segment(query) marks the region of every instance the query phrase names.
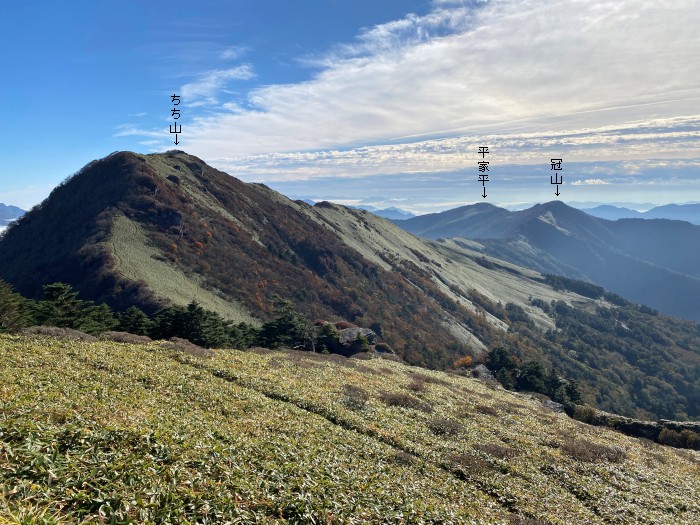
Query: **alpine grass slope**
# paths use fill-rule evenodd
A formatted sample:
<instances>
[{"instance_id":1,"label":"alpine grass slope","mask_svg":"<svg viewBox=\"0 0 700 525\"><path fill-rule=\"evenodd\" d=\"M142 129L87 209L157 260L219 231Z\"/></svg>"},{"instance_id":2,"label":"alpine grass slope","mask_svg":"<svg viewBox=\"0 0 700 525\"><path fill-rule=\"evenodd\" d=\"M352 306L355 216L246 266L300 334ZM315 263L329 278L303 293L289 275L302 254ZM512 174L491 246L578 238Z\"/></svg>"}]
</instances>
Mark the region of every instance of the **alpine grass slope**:
<instances>
[{"instance_id":1,"label":"alpine grass slope","mask_svg":"<svg viewBox=\"0 0 700 525\"><path fill-rule=\"evenodd\" d=\"M0 335L0 523L54 524L65 523L241 523L336 524L340 523L541 524L697 524L700 520L700 453L673 449L581 423L545 409L536 400L479 381L382 360L363 361L308 353L272 351L217 351L212 358L198 358L152 344L144 346L107 342L68 342L48 338Z\"/></svg>"}]
</instances>

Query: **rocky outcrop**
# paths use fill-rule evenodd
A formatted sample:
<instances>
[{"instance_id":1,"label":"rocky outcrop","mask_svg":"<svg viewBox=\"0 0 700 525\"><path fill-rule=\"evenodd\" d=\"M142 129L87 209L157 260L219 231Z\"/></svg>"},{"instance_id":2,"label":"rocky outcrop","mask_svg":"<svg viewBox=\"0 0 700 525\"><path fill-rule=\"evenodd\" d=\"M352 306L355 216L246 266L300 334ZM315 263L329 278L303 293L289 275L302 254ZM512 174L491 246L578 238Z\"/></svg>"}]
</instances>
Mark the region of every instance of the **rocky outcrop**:
<instances>
[{"instance_id":1,"label":"rocky outcrop","mask_svg":"<svg viewBox=\"0 0 700 525\"><path fill-rule=\"evenodd\" d=\"M337 341L336 348L332 351L349 357L361 352L370 352L377 339L377 335L373 330L366 328L353 327L340 330L337 335Z\"/></svg>"},{"instance_id":2,"label":"rocky outcrop","mask_svg":"<svg viewBox=\"0 0 700 525\"><path fill-rule=\"evenodd\" d=\"M472 376L478 379L487 380L495 380L494 376L488 368L484 364L479 364L471 370Z\"/></svg>"},{"instance_id":3,"label":"rocky outcrop","mask_svg":"<svg viewBox=\"0 0 700 525\"><path fill-rule=\"evenodd\" d=\"M573 416L582 421L597 426L604 426L634 437L645 438L653 441L660 442L659 438L663 430L671 430L677 432L689 431L700 435L700 422L690 421L674 421L662 419L658 421L654 421L640 420L598 410L588 406L577 406Z\"/></svg>"},{"instance_id":4,"label":"rocky outcrop","mask_svg":"<svg viewBox=\"0 0 700 525\"><path fill-rule=\"evenodd\" d=\"M338 354L348 357L361 353L393 354L393 351L389 345L383 343L377 344L378 335L372 329L359 327L351 323L345 322L330 323L319 319L314 322L315 330L316 344L318 351L325 350L334 354Z\"/></svg>"},{"instance_id":5,"label":"rocky outcrop","mask_svg":"<svg viewBox=\"0 0 700 525\"><path fill-rule=\"evenodd\" d=\"M659 423L663 428L667 428L676 431L680 432L684 430L689 430L700 434L700 422L692 421L683 421L683 422L660 419Z\"/></svg>"},{"instance_id":6,"label":"rocky outcrop","mask_svg":"<svg viewBox=\"0 0 700 525\"><path fill-rule=\"evenodd\" d=\"M351 344L363 338L366 340L367 344L375 344L377 338L376 334L373 330L366 328L353 327L340 330L339 335L339 343L342 345L346 345Z\"/></svg>"},{"instance_id":7,"label":"rocky outcrop","mask_svg":"<svg viewBox=\"0 0 700 525\"><path fill-rule=\"evenodd\" d=\"M564 405L548 398L540 401L543 407L556 413L563 413L566 411Z\"/></svg>"}]
</instances>

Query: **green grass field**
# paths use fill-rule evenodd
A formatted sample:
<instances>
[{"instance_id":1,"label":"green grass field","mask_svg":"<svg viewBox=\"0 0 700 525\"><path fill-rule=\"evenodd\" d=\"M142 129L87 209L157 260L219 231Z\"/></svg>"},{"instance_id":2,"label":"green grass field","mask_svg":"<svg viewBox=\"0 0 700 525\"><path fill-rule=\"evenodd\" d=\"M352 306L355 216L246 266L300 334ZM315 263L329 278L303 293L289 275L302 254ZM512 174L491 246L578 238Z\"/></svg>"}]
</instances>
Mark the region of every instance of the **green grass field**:
<instances>
[{"instance_id":1,"label":"green grass field","mask_svg":"<svg viewBox=\"0 0 700 525\"><path fill-rule=\"evenodd\" d=\"M381 360L361 361L292 352L252 351L217 351L212 358L197 358L153 344L142 346L107 342L89 343L0 335L0 523L43 524L68 523L313 523L674 524L700 524L700 452L676 450L586 425L543 409L538 402L474 380Z\"/></svg>"},{"instance_id":2,"label":"green grass field","mask_svg":"<svg viewBox=\"0 0 700 525\"><path fill-rule=\"evenodd\" d=\"M143 281L148 283L151 290L160 298L169 300L178 305L184 306L195 300L204 307L218 313L225 318L236 323L244 322L256 324L256 322L244 308L229 300L224 299L204 287L202 281L195 276L187 276L178 268L158 258L159 251L151 245L145 233L137 223L122 215L115 217L110 242L110 250L117 262L117 272L132 281Z\"/></svg>"}]
</instances>

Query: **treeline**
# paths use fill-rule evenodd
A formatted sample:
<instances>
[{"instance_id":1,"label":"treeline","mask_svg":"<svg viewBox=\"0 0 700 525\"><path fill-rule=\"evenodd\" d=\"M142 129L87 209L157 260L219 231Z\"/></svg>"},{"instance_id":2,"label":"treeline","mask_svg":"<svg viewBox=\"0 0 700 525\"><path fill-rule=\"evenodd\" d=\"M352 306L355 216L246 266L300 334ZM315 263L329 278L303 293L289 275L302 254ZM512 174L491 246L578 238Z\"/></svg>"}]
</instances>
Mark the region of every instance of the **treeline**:
<instances>
[{"instance_id":1,"label":"treeline","mask_svg":"<svg viewBox=\"0 0 700 525\"><path fill-rule=\"evenodd\" d=\"M563 290L570 291L592 299L598 299L603 298L613 304L620 306L629 306L631 303L622 297L612 292L607 291L602 287L589 282L574 279L559 275L545 274L545 283L549 285L556 290L562 291ZM644 313L656 315L651 308L645 307L648 311Z\"/></svg>"},{"instance_id":2,"label":"treeline","mask_svg":"<svg viewBox=\"0 0 700 525\"><path fill-rule=\"evenodd\" d=\"M29 300L14 291L8 283L0 279L0 332L17 332L29 326L40 325L74 329L94 336L109 331L120 331L157 339L182 338L205 348L232 348L245 349L254 346L273 348L281 346L295 347L302 346L323 348L324 335L320 338L308 320L295 310L289 301L277 301L276 317L259 327L246 323L234 323L192 301L187 307L171 306L160 309L151 317L134 305L123 312L115 312L106 304L97 305L90 301L82 300L69 284L54 283L43 286L43 298L38 301Z\"/></svg>"},{"instance_id":3,"label":"treeline","mask_svg":"<svg viewBox=\"0 0 700 525\"><path fill-rule=\"evenodd\" d=\"M553 368L549 368L536 360L523 363L504 348L498 347L490 351L487 356L485 362L487 366L504 388L511 390L536 392L547 396L551 399L564 405L565 410L570 414L574 411L576 405L582 401L582 393L578 381L561 377Z\"/></svg>"}]
</instances>

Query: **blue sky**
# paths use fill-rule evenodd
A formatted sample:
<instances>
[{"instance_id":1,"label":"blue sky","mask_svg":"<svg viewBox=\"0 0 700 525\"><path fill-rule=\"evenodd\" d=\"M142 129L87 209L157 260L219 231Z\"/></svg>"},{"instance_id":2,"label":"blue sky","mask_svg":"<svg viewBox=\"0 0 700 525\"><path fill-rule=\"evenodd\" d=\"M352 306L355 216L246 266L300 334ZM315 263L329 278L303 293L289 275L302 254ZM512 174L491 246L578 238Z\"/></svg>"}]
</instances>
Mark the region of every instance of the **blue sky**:
<instances>
[{"instance_id":1,"label":"blue sky","mask_svg":"<svg viewBox=\"0 0 700 525\"><path fill-rule=\"evenodd\" d=\"M42 200L57 183L93 159L121 149L149 153L174 148L168 129L172 92L182 95L180 148L243 180L264 182L290 196L399 207L422 213L483 200L477 171L478 145L490 146L488 202L513 206L556 198L549 182L549 158L563 158L563 201L664 203L700 201L700 0L676 0L670 4L632 0L384 0L343 2L334 0L250 0L183 2L29 1L5 3L0 21L2 125L0 129L0 201L28 208Z\"/></svg>"}]
</instances>

